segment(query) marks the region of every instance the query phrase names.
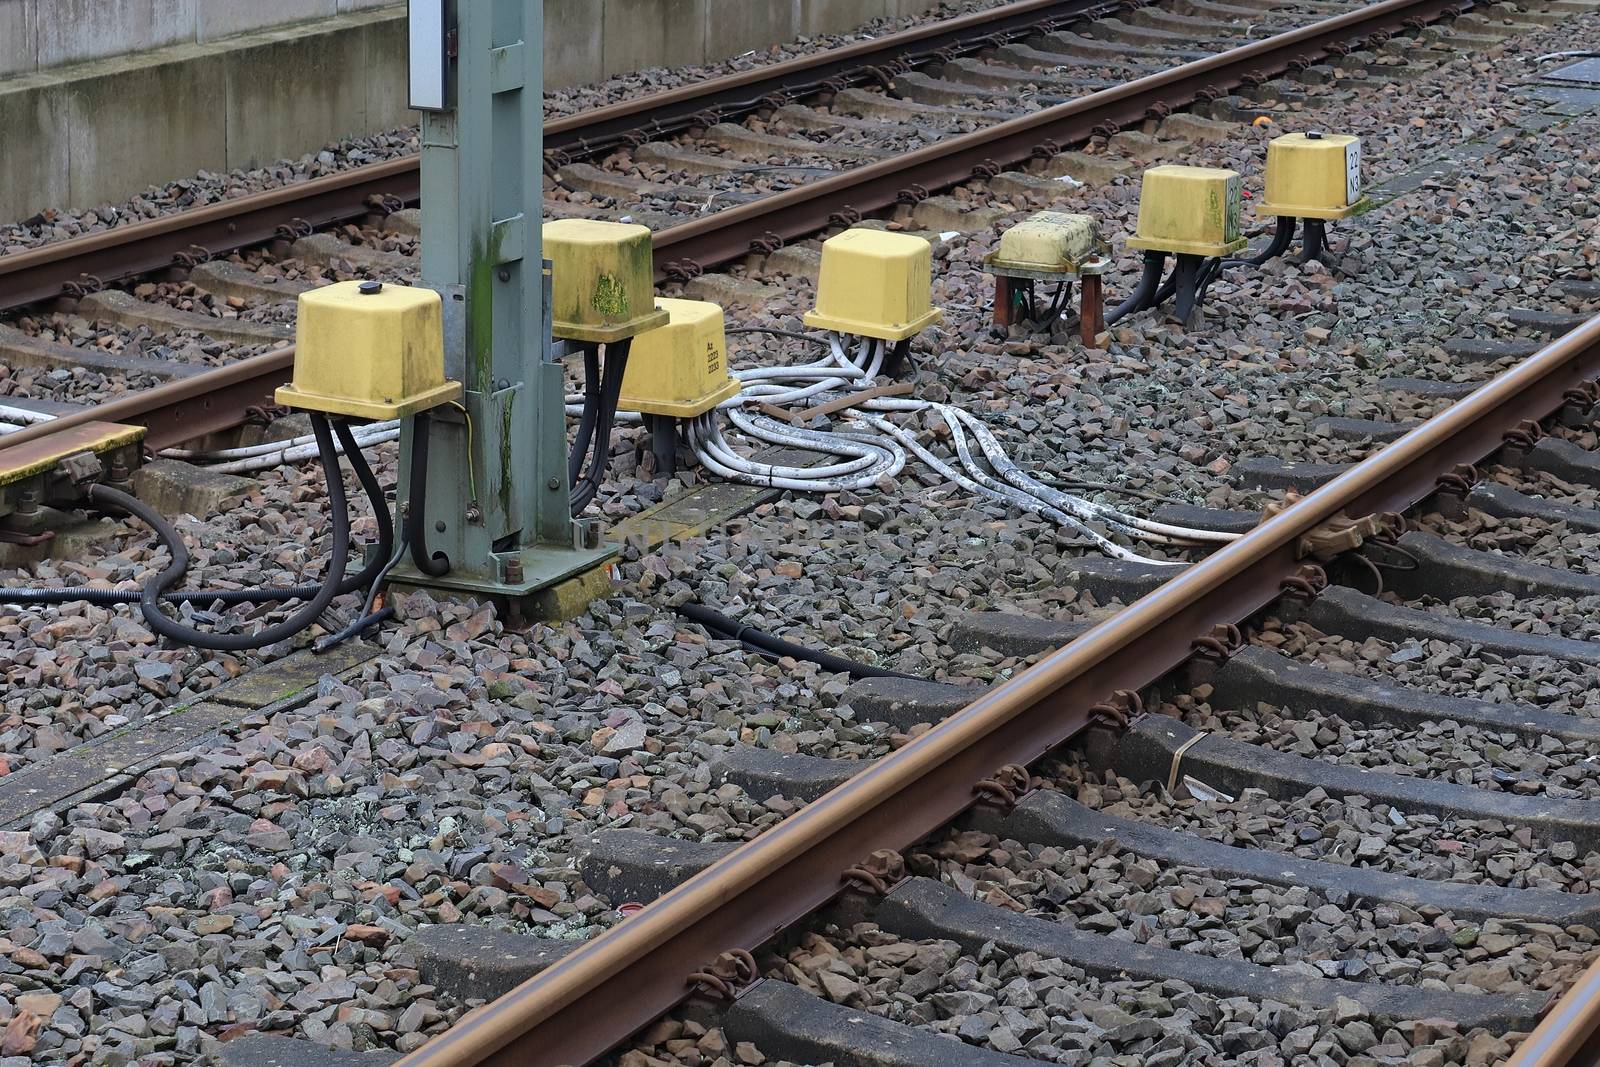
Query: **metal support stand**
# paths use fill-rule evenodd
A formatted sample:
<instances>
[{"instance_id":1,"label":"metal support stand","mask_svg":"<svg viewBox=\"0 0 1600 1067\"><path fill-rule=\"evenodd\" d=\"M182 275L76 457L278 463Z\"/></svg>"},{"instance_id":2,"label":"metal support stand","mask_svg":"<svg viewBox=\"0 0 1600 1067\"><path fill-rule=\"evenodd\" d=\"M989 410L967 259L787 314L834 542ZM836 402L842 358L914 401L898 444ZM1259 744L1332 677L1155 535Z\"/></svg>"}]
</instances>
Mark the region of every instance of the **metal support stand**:
<instances>
[{"instance_id":1,"label":"metal support stand","mask_svg":"<svg viewBox=\"0 0 1600 1067\"><path fill-rule=\"evenodd\" d=\"M1080 332L1082 343L1087 347L1104 347L1107 343L1102 270L1082 273L1080 320Z\"/></svg>"},{"instance_id":2,"label":"metal support stand","mask_svg":"<svg viewBox=\"0 0 1600 1067\"><path fill-rule=\"evenodd\" d=\"M998 335L1004 335L1012 325L1046 326L1052 334L1072 301L1073 280L1078 282L1079 328L1084 345L1094 347L1103 344L1106 325L1102 279L1110 261L1099 256L1079 262L1073 271L1034 271L991 263L989 269L995 279L995 295L993 307L993 324ZM1040 284L1054 284L1058 291L1042 316L1037 309L1036 293Z\"/></svg>"},{"instance_id":3,"label":"metal support stand","mask_svg":"<svg viewBox=\"0 0 1600 1067\"><path fill-rule=\"evenodd\" d=\"M1313 260L1328 264L1328 249L1326 239L1326 222L1321 219L1307 218L1304 223L1303 249L1299 261L1303 264Z\"/></svg>"},{"instance_id":4,"label":"metal support stand","mask_svg":"<svg viewBox=\"0 0 1600 1067\"><path fill-rule=\"evenodd\" d=\"M1167 252L1146 250L1141 278L1134 292L1128 298L1105 314L1104 324L1107 328L1133 313L1161 306L1169 299L1174 299L1173 317L1188 327L1196 325L1201 301L1208 286L1218 275L1226 260L1189 253L1176 253L1173 272L1162 282Z\"/></svg>"},{"instance_id":5,"label":"metal support stand","mask_svg":"<svg viewBox=\"0 0 1600 1067\"><path fill-rule=\"evenodd\" d=\"M1256 255L1245 258L1242 262L1254 266L1258 266L1286 253L1290 247L1298 224L1303 222L1302 252L1296 257L1296 262L1304 264L1313 260L1332 266L1326 234L1326 220L1318 218L1297 219L1291 216L1277 216L1275 233L1268 246Z\"/></svg>"},{"instance_id":6,"label":"metal support stand","mask_svg":"<svg viewBox=\"0 0 1600 1067\"><path fill-rule=\"evenodd\" d=\"M444 6L443 88L437 110L424 111L422 122L422 278L444 298L446 374L464 383L462 405L432 412L428 446L418 456L416 427L406 426L402 435L401 512L409 513L412 462L422 459L425 494L417 527L426 532L430 552L449 558L450 571L437 577L409 564L394 571L399 585L457 591L525 608L524 598L598 566L615 553L588 528L575 528L570 508L562 368L551 353L548 281L541 254L543 0L477 0Z\"/></svg>"},{"instance_id":7,"label":"metal support stand","mask_svg":"<svg viewBox=\"0 0 1600 1067\"><path fill-rule=\"evenodd\" d=\"M645 417L650 431L652 452L654 463L654 474L656 478L671 478L676 473L678 420L670 416L660 415L650 415Z\"/></svg>"}]
</instances>

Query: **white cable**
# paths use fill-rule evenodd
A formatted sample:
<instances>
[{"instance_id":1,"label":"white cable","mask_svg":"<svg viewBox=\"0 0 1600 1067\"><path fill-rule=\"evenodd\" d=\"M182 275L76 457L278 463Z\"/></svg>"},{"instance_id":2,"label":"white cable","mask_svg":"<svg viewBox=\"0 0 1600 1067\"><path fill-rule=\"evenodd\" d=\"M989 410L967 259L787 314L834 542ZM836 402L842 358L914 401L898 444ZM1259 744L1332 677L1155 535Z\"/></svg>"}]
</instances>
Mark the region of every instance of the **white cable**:
<instances>
[{"instance_id":1,"label":"white cable","mask_svg":"<svg viewBox=\"0 0 1600 1067\"><path fill-rule=\"evenodd\" d=\"M303 445L286 445L281 442L274 442L274 450L267 453L207 466L208 471L233 474L259 471L305 460L317 454L317 447L315 443ZM357 443L364 448L369 446L397 440L401 432L396 428L357 439ZM334 446L337 454L343 454L341 443L336 440Z\"/></svg>"},{"instance_id":2,"label":"white cable","mask_svg":"<svg viewBox=\"0 0 1600 1067\"><path fill-rule=\"evenodd\" d=\"M0 405L0 419L8 423L24 426L45 422L54 421L58 416L51 414L5 405Z\"/></svg>"},{"instance_id":3,"label":"white cable","mask_svg":"<svg viewBox=\"0 0 1600 1067\"><path fill-rule=\"evenodd\" d=\"M162 455L167 458L204 462L243 459L266 455L274 455L302 445L314 445L316 440L314 433L286 439L211 451L193 451L175 448L163 450ZM365 444L369 441L392 440L400 425L397 419L352 426L352 433L357 442Z\"/></svg>"}]
</instances>

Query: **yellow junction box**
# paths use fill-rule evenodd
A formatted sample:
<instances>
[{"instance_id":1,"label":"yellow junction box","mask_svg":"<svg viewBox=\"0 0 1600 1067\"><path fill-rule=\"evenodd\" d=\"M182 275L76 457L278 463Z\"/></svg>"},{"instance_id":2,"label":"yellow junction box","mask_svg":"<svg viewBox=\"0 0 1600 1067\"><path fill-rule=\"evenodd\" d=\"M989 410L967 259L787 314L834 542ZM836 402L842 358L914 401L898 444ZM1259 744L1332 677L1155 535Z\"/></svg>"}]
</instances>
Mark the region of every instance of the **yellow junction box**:
<instances>
[{"instance_id":1,"label":"yellow junction box","mask_svg":"<svg viewBox=\"0 0 1600 1067\"><path fill-rule=\"evenodd\" d=\"M1287 134L1273 139L1268 146L1264 200L1256 209L1258 215L1326 219L1342 219L1353 213L1361 200L1361 159L1359 138L1351 135L1308 132Z\"/></svg>"},{"instance_id":2,"label":"yellow junction box","mask_svg":"<svg viewBox=\"0 0 1600 1067\"><path fill-rule=\"evenodd\" d=\"M1083 265L1096 259L1109 248L1099 237L1096 218L1091 215L1043 211L1004 232L998 249L985 257L984 263L990 272L1004 276L1031 277L1077 274Z\"/></svg>"},{"instance_id":3,"label":"yellow junction box","mask_svg":"<svg viewBox=\"0 0 1600 1067\"><path fill-rule=\"evenodd\" d=\"M1127 241L1129 248L1213 257L1228 255L1248 243L1241 233L1241 177L1237 172L1226 169L1165 165L1147 169L1143 176L1136 236Z\"/></svg>"},{"instance_id":4,"label":"yellow junction box","mask_svg":"<svg viewBox=\"0 0 1600 1067\"><path fill-rule=\"evenodd\" d=\"M742 384L728 373L723 309L712 302L660 298L658 304L669 315L669 322L634 339L618 405L620 410L681 418L698 416L739 393Z\"/></svg>"},{"instance_id":5,"label":"yellow junction box","mask_svg":"<svg viewBox=\"0 0 1600 1067\"><path fill-rule=\"evenodd\" d=\"M581 219L560 219L544 223L542 231L543 256L552 263L552 314L554 338L607 344L629 338L667 323L667 313L656 309L654 293L652 232L641 225Z\"/></svg>"},{"instance_id":6,"label":"yellow junction box","mask_svg":"<svg viewBox=\"0 0 1600 1067\"><path fill-rule=\"evenodd\" d=\"M441 298L433 290L367 281L347 281L309 291L299 295L293 382L276 390L276 403L296 408L369 419L387 420L405 417L460 397L460 383L444 379L443 331Z\"/></svg>"},{"instance_id":7,"label":"yellow junction box","mask_svg":"<svg viewBox=\"0 0 1600 1067\"><path fill-rule=\"evenodd\" d=\"M942 311L931 306L931 245L921 237L859 227L842 232L824 243L816 307L803 317L807 327L893 341L905 340L942 319Z\"/></svg>"}]
</instances>

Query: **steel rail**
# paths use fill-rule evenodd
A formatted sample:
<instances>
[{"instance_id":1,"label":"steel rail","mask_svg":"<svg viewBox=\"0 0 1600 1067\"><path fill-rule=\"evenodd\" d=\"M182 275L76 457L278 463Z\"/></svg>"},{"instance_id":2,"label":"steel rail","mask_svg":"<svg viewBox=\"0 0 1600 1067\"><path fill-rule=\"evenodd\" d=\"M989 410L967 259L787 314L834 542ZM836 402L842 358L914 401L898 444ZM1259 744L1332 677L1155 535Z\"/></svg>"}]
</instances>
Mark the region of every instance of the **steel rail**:
<instances>
[{"instance_id":1,"label":"steel rail","mask_svg":"<svg viewBox=\"0 0 1600 1067\"><path fill-rule=\"evenodd\" d=\"M894 72L955 55L972 53L1029 32L1123 7L1126 0L1019 0L1004 6L959 17L551 120L544 129L547 167L605 151L639 135L654 136L681 130L699 122L715 122L815 91L886 80ZM419 159L407 156L0 257L0 310L52 299L75 286L91 289L168 268L184 261L211 258L275 239L284 227L323 227L357 218L371 210L375 199L414 204L420 199Z\"/></svg>"},{"instance_id":2,"label":"steel rail","mask_svg":"<svg viewBox=\"0 0 1600 1067\"><path fill-rule=\"evenodd\" d=\"M1600 961L1596 961L1585 970L1577 982L1556 1003L1507 1063L1507 1067L1595 1067L1600 1064Z\"/></svg>"},{"instance_id":3,"label":"steel rail","mask_svg":"<svg viewBox=\"0 0 1600 1067\"><path fill-rule=\"evenodd\" d=\"M895 33L618 103L546 124L545 150L558 164L628 142L637 131L656 135L716 121L793 99L796 95L887 80L894 72L930 62L978 52L1011 39L1078 19L1096 17L1115 10L1143 6L1136 0L1019 0L1014 3L916 27Z\"/></svg>"},{"instance_id":4,"label":"steel rail","mask_svg":"<svg viewBox=\"0 0 1600 1067\"><path fill-rule=\"evenodd\" d=\"M659 232L655 244L658 277L689 277L710 265L732 261L755 251L750 235L787 242L851 217L862 217L899 203L914 203L935 191L1032 158L1046 158L1067 145L1087 141L1099 130L1114 130L1143 122L1159 104L1173 109L1244 84L1247 79L1282 74L1293 62L1321 57L1332 44L1469 9L1472 0L1385 0L1374 4L934 144L828 178L741 204Z\"/></svg>"},{"instance_id":5,"label":"steel rail","mask_svg":"<svg viewBox=\"0 0 1600 1067\"><path fill-rule=\"evenodd\" d=\"M408 156L237 198L0 257L0 310L56 298L76 286L92 291L110 283L170 268L187 258L198 261L354 218L372 210L373 201L389 198L410 203L421 196L417 159Z\"/></svg>"},{"instance_id":6,"label":"steel rail","mask_svg":"<svg viewBox=\"0 0 1600 1067\"><path fill-rule=\"evenodd\" d=\"M1417 18L1430 18L1460 7L1447 0L1387 0L1376 4L898 157L655 233L657 275L680 269L686 261L702 266L740 258L750 251L749 233L773 234L787 240L826 227L835 218L890 205L913 189L939 188L969 179L974 167L1048 152L1050 140L1081 141L1106 124L1140 119L1157 103L1187 102L1203 92L1286 67L1293 59L1320 54L1328 44ZM50 298L95 268L94 284L169 267L176 256L198 249L204 255L277 237L287 212L313 226L366 212L374 197L416 198L417 160L397 160L0 258L0 307ZM95 409L94 419L151 424L152 440L174 444L188 419L196 436L235 424L289 375L292 365L280 351ZM1022 0L987 14L1017 23L1082 4L1084 0ZM947 23L845 48L859 59L865 46L912 36L925 45L940 39L936 27L959 33L988 23L979 12ZM74 424L71 416L0 438L0 450ZM551 129L578 129L581 116L553 122ZM616 107L642 113L656 96ZM169 406L162 397L181 391L185 399L181 406ZM199 401L211 387L225 390L209 405ZM664 95L686 100L687 89ZM794 62L820 64L821 56Z\"/></svg>"},{"instance_id":7,"label":"steel rail","mask_svg":"<svg viewBox=\"0 0 1600 1067\"><path fill-rule=\"evenodd\" d=\"M128 395L45 422L40 422L0 437L0 451L57 434L87 422L111 422L147 426L144 446L153 452L243 423L250 409L274 406L273 390L288 381L293 370L294 348L287 347Z\"/></svg>"},{"instance_id":8,"label":"steel rail","mask_svg":"<svg viewBox=\"0 0 1600 1067\"><path fill-rule=\"evenodd\" d=\"M1299 540L1332 518L1404 510L1437 491L1439 477L1462 463L1476 463L1500 448L1506 434L1527 419L1543 419L1562 408L1567 390L1600 374L1600 323L1597 316L1199 564L1192 566L1020 675L990 690L959 713L743 846L398 1062L399 1067L551 1067L587 1064L688 996L685 977L732 948L753 949L841 893L841 873L879 849L903 849L974 804L974 785L1008 764L1027 764L1084 729L1090 706L1119 689L1142 689L1191 657L1194 639L1219 624L1242 622L1272 603L1300 567Z\"/></svg>"}]
</instances>

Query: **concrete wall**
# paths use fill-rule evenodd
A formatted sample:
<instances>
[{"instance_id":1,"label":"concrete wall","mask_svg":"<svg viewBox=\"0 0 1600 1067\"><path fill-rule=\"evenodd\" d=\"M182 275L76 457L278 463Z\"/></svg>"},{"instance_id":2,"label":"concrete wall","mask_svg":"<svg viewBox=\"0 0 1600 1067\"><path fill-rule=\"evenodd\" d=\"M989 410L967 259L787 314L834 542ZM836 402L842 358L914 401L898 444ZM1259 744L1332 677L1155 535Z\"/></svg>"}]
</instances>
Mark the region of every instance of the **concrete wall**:
<instances>
[{"instance_id":1,"label":"concrete wall","mask_svg":"<svg viewBox=\"0 0 1600 1067\"><path fill-rule=\"evenodd\" d=\"M398 127L414 120L405 100L405 19L382 12L369 12L231 38L227 44L187 44L0 80L0 208L0 218L24 218L46 207L80 208L125 199L147 187L206 170L217 172L259 166L280 158L298 156L346 136Z\"/></svg>"},{"instance_id":2,"label":"concrete wall","mask_svg":"<svg viewBox=\"0 0 1600 1067\"><path fill-rule=\"evenodd\" d=\"M205 170L220 171L300 156L333 140L407 125L405 6L389 0L0 0L0 219L25 218L46 207L81 208L124 199L146 187ZM546 0L546 86L585 84L631 69L712 62L800 37L848 30L878 17L921 13L937 0Z\"/></svg>"},{"instance_id":3,"label":"concrete wall","mask_svg":"<svg viewBox=\"0 0 1600 1067\"><path fill-rule=\"evenodd\" d=\"M0 0L0 76L44 70L51 67L183 44L205 43L221 37L394 4L394 0Z\"/></svg>"},{"instance_id":4,"label":"concrete wall","mask_svg":"<svg viewBox=\"0 0 1600 1067\"><path fill-rule=\"evenodd\" d=\"M655 66L682 66L713 62L801 37L847 31L879 17L919 14L937 6L937 0L546 0L547 78L550 85L586 84L614 74Z\"/></svg>"}]
</instances>

